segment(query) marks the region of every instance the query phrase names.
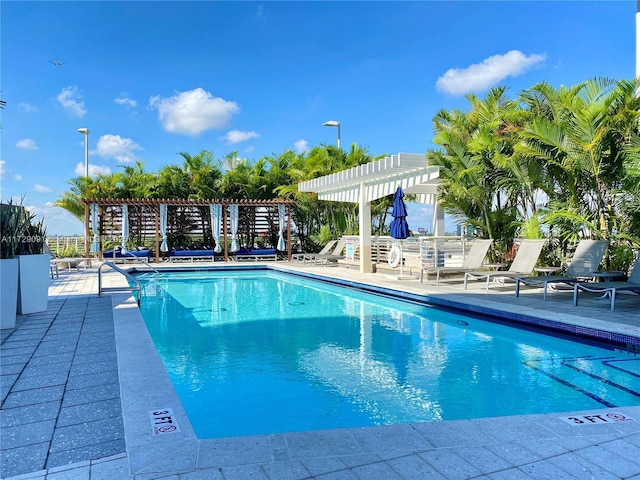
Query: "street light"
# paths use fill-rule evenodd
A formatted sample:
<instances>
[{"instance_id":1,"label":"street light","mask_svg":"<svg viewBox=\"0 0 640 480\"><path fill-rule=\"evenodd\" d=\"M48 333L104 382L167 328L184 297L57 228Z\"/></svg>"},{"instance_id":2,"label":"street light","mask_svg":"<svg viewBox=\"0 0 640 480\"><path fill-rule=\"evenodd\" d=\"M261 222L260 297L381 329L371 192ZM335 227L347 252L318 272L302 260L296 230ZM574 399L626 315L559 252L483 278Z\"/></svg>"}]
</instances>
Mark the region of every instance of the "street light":
<instances>
[{"instance_id":1,"label":"street light","mask_svg":"<svg viewBox=\"0 0 640 480\"><path fill-rule=\"evenodd\" d=\"M80 128L79 127L78 132L84 135L85 135L85 177L89 177L89 173L88 152L88 137L90 132L88 128Z\"/></svg>"},{"instance_id":2,"label":"street light","mask_svg":"<svg viewBox=\"0 0 640 480\"><path fill-rule=\"evenodd\" d=\"M338 131L337 142L337 146L340 151L341 147L341 143L340 126L340 122L334 120L330 120L322 124L322 126L333 127L337 127Z\"/></svg>"}]
</instances>

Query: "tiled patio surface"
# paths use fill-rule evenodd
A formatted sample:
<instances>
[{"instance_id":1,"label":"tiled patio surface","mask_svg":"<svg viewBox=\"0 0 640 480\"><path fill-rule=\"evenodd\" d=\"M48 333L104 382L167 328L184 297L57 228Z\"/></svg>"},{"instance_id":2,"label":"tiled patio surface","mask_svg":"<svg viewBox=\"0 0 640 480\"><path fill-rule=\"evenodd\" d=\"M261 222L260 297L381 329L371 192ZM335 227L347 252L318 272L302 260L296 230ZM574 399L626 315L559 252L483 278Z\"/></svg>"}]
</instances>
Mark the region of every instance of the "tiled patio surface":
<instances>
[{"instance_id":1,"label":"tiled patio surface","mask_svg":"<svg viewBox=\"0 0 640 480\"><path fill-rule=\"evenodd\" d=\"M197 439L167 379L133 302L126 302L126 295L97 297L96 269L77 272L64 272L51 282L48 312L22 316L15 331L2 331L1 364L0 457L2 478L63 480L128 479L328 479L451 479L474 478L507 479L640 479L640 407L488 419L307 432L209 440ZM608 301L585 295L578 308L572 305L570 293L554 294L543 304L539 290L527 289L519 300L513 296L513 286L493 289L487 295L479 284L463 291L460 280L444 282L441 286L413 281L399 281L384 274L362 276L354 269L292 265L307 272L433 296L449 302L464 302L478 309L498 309L520 315L532 315L640 339L640 297L621 297L614 313L608 312ZM172 406L182 431L174 435L154 436L149 433L148 409ZM558 418L572 414L600 414L621 413L634 420L573 426ZM121 277L109 273L106 281L119 282Z\"/></svg>"}]
</instances>

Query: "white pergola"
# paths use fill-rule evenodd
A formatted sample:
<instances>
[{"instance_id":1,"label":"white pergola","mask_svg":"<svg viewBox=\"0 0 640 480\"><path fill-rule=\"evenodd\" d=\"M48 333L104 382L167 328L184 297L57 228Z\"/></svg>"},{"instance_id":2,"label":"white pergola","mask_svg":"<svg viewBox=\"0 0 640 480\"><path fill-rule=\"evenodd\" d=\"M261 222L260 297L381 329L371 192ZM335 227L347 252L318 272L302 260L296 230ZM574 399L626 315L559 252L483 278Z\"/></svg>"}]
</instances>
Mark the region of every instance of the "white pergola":
<instances>
[{"instance_id":1,"label":"white pergola","mask_svg":"<svg viewBox=\"0 0 640 480\"><path fill-rule=\"evenodd\" d=\"M317 193L320 200L359 203L359 229L360 273L373 273L373 267L371 257L371 201L393 194L400 185L405 193L417 195L418 202L432 204L434 209L433 233L436 237L444 234L444 213L437 201L437 186L439 182L439 167L427 166L426 157L422 154L399 153L385 158L298 184L298 191Z\"/></svg>"}]
</instances>

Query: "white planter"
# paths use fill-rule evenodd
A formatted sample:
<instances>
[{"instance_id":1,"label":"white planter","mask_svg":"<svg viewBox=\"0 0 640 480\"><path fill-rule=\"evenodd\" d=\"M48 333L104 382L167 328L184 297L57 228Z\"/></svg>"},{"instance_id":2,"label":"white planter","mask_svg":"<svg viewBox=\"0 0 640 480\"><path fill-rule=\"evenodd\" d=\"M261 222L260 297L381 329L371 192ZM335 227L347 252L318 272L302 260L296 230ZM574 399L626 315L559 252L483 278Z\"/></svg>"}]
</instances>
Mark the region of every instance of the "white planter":
<instances>
[{"instance_id":1,"label":"white planter","mask_svg":"<svg viewBox=\"0 0 640 480\"><path fill-rule=\"evenodd\" d=\"M51 254L37 254L35 255L19 255L19 276L18 301L17 310L19 314L26 314L45 311L47 310L50 266Z\"/></svg>"},{"instance_id":2,"label":"white planter","mask_svg":"<svg viewBox=\"0 0 640 480\"><path fill-rule=\"evenodd\" d=\"M18 278L19 262L16 257L11 259L0 259L0 329L7 329L15 327L16 320L18 289Z\"/></svg>"}]
</instances>

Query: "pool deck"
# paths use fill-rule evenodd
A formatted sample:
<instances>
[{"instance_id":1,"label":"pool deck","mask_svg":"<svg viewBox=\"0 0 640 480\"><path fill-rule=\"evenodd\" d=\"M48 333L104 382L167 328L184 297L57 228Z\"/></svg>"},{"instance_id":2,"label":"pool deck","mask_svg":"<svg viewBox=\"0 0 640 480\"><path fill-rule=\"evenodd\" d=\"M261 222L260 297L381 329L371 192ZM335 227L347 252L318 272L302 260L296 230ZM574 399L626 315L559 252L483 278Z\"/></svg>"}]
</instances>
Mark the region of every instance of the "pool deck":
<instances>
[{"instance_id":1,"label":"pool deck","mask_svg":"<svg viewBox=\"0 0 640 480\"><path fill-rule=\"evenodd\" d=\"M200 440L196 437L144 326L135 302L126 293L98 297L96 268L62 273L50 283L48 311L18 317L17 329L1 331L0 477L13 480L188 479L262 479L277 480L310 479L461 479L471 478L506 479L640 479L640 406L535 415L410 424ZM269 266L418 295L449 305L462 304L477 312L499 311L512 318L531 318L583 332L640 344L640 296L620 295L615 312L609 312L609 300L581 294L579 307L573 307L571 292L553 292L545 303L539 288L525 288L520 298L515 298L513 284L493 287L485 294L483 282L473 282L465 292L461 277L446 278L437 288L433 281L399 280L389 272L363 275L355 269L268 262ZM123 282L123 276L106 272L105 281L109 286ZM164 433L151 427L167 425L167 416L178 429ZM581 418L583 423L569 424L567 417ZM621 414L629 420L618 421Z\"/></svg>"}]
</instances>

